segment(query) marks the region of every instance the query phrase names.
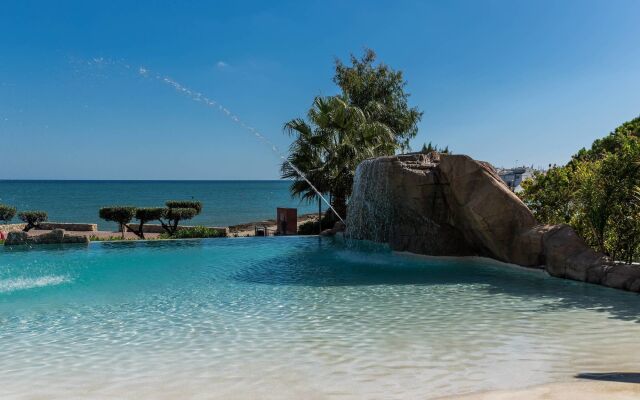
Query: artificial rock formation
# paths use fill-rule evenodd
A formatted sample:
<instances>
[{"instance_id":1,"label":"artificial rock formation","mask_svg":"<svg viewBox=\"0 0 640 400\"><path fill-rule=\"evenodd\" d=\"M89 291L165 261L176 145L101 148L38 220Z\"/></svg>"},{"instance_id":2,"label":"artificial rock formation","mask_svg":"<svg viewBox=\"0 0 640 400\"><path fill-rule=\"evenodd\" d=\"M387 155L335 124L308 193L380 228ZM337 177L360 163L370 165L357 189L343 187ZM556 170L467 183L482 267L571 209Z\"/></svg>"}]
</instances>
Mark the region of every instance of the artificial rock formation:
<instances>
[{"instance_id":1,"label":"artificial rock formation","mask_svg":"<svg viewBox=\"0 0 640 400\"><path fill-rule=\"evenodd\" d=\"M25 245L48 244L89 244L89 239L85 236L79 236L67 235L63 229L53 229L51 232L35 236L30 236L27 232L19 231L9 232L4 244L6 246Z\"/></svg>"},{"instance_id":2,"label":"artificial rock formation","mask_svg":"<svg viewBox=\"0 0 640 400\"><path fill-rule=\"evenodd\" d=\"M640 267L611 264L603 255L589 248L569 226L540 226L531 212L503 182L490 164L474 160L464 155L449 155L432 152L428 154L417 153L372 159L361 163L356 172L352 196L349 202L347 234L354 238L389 243L393 250L440 256L482 256L527 267L544 266L549 273L554 276L590 282L627 290L640 291Z\"/></svg>"}]
</instances>

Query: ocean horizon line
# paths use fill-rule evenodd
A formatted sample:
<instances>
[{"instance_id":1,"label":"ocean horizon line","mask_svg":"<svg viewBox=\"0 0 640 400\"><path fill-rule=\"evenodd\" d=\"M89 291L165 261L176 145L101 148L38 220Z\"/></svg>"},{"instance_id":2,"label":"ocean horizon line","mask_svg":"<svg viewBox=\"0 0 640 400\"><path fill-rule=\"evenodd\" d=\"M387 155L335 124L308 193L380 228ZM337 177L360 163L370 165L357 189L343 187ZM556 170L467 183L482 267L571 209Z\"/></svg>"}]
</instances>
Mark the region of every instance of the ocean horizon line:
<instances>
[{"instance_id":1,"label":"ocean horizon line","mask_svg":"<svg viewBox=\"0 0 640 400\"><path fill-rule=\"evenodd\" d=\"M10 179L0 178L0 182L166 182L241 182L285 182L290 180L288 179L42 179L38 178L28 179Z\"/></svg>"}]
</instances>

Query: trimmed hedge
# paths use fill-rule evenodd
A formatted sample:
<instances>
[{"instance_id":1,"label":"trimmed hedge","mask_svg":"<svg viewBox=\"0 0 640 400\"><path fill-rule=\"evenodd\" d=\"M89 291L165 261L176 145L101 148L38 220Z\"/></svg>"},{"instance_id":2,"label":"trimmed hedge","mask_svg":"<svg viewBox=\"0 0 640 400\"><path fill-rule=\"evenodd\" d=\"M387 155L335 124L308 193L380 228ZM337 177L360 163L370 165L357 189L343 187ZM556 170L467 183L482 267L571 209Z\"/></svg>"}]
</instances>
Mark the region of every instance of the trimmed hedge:
<instances>
[{"instance_id":1,"label":"trimmed hedge","mask_svg":"<svg viewBox=\"0 0 640 400\"><path fill-rule=\"evenodd\" d=\"M0 221L4 223L7 223L12 220L15 216L17 211L16 208L11 206L0 204Z\"/></svg>"},{"instance_id":2,"label":"trimmed hedge","mask_svg":"<svg viewBox=\"0 0 640 400\"><path fill-rule=\"evenodd\" d=\"M210 238L225 237L227 236L225 231L207 227L203 226L197 226L195 227L185 228L177 230L174 234L171 235L165 234L160 235L163 238L179 239L196 238Z\"/></svg>"},{"instance_id":3,"label":"trimmed hedge","mask_svg":"<svg viewBox=\"0 0 640 400\"><path fill-rule=\"evenodd\" d=\"M136 213L136 208L129 206L113 206L109 207L104 207L99 210L99 217L104 220L116 222L122 226L129 223L134 217Z\"/></svg>"},{"instance_id":4,"label":"trimmed hedge","mask_svg":"<svg viewBox=\"0 0 640 400\"><path fill-rule=\"evenodd\" d=\"M122 233L122 237L124 238L125 232L125 228L131 221L134 217L136 212L136 208L129 206L112 206L110 207L104 207L99 210L99 217L107 221L111 221L115 222L119 224L119 228Z\"/></svg>"},{"instance_id":5,"label":"trimmed hedge","mask_svg":"<svg viewBox=\"0 0 640 400\"><path fill-rule=\"evenodd\" d=\"M165 217L168 209L160 207L150 207L146 208L140 208L136 209L135 214L135 218L142 223L144 223L155 220L158 220Z\"/></svg>"},{"instance_id":6,"label":"trimmed hedge","mask_svg":"<svg viewBox=\"0 0 640 400\"><path fill-rule=\"evenodd\" d=\"M182 200L172 200L166 202L165 205L170 209L190 208L196 210L196 215L200 214L202 210L202 204L200 201Z\"/></svg>"}]
</instances>

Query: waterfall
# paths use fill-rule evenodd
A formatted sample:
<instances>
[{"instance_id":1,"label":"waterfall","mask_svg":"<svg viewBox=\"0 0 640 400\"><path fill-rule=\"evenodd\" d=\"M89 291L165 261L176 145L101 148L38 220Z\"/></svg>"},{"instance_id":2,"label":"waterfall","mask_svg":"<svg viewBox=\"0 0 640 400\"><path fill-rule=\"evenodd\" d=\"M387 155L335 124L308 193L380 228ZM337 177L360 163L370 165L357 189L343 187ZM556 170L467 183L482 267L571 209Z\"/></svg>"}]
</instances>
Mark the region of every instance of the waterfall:
<instances>
[{"instance_id":1,"label":"waterfall","mask_svg":"<svg viewBox=\"0 0 640 400\"><path fill-rule=\"evenodd\" d=\"M347 236L353 239L368 240L379 242L388 242L392 226L394 211L393 192L390 181L393 158L383 158L364 160L357 168L355 173L352 194L349 200L347 218Z\"/></svg>"}]
</instances>

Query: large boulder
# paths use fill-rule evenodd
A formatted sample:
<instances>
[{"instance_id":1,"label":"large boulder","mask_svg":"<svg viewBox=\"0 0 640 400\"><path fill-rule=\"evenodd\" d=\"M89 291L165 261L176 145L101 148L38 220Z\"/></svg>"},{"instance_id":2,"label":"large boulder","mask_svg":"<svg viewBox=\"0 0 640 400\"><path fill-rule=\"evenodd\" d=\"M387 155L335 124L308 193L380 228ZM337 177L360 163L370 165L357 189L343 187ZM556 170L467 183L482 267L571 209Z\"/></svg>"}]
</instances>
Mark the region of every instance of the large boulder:
<instances>
[{"instance_id":1,"label":"large boulder","mask_svg":"<svg viewBox=\"0 0 640 400\"><path fill-rule=\"evenodd\" d=\"M418 153L378 158L365 161L358 166L348 210L347 233L350 237L388 243L393 250L440 256L482 256L528 267L545 266L551 275L601 284L640 292L640 268L613 266L604 256L593 251L567 226L549 226L539 225L530 210L502 181L490 164L474 160L466 155L450 155L433 152L428 154Z\"/></svg>"}]
</instances>

